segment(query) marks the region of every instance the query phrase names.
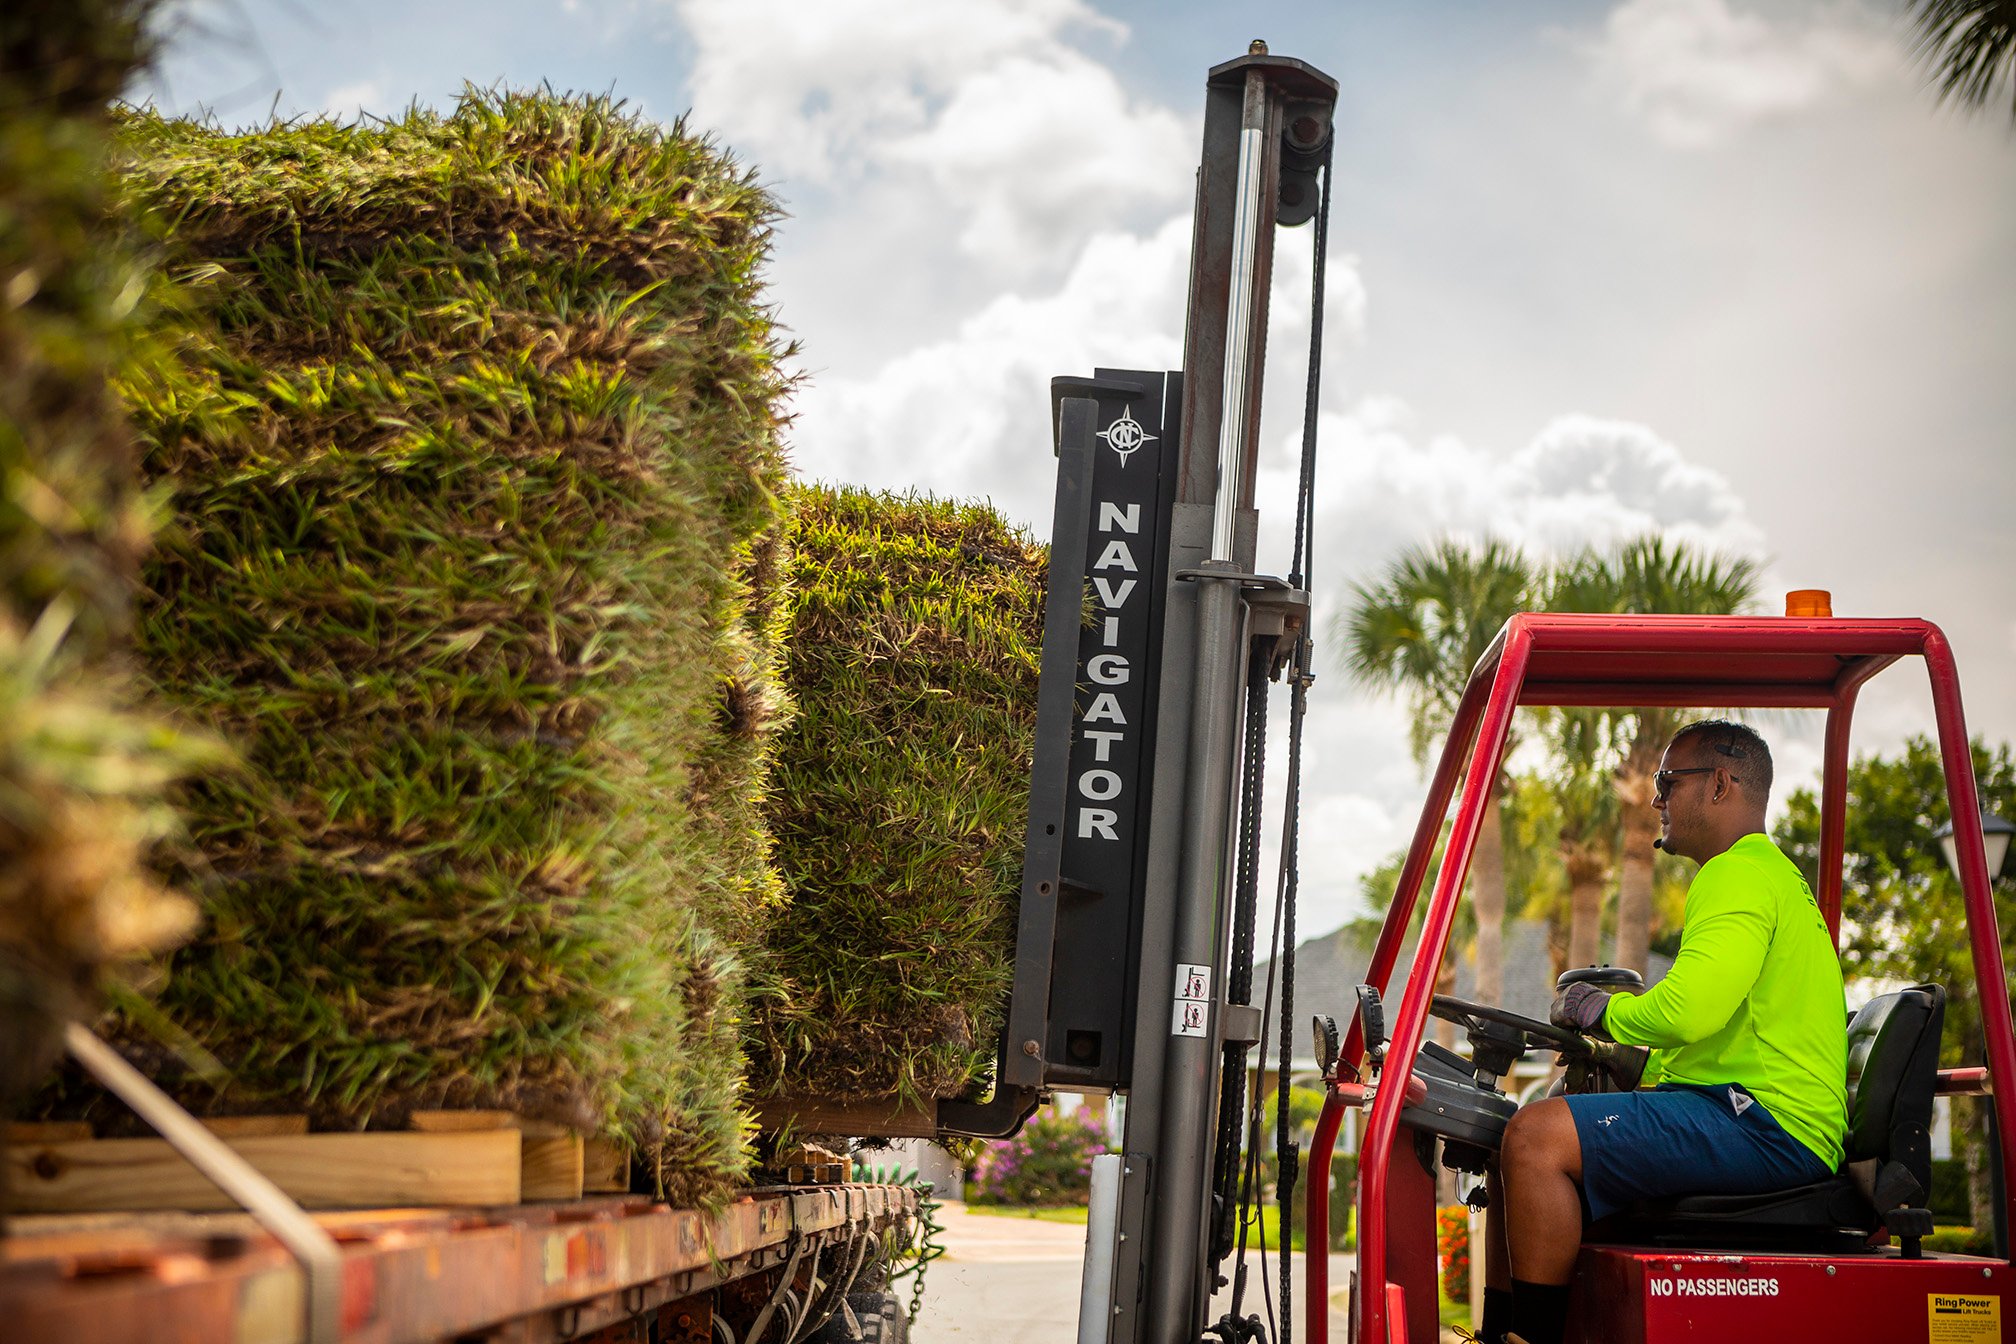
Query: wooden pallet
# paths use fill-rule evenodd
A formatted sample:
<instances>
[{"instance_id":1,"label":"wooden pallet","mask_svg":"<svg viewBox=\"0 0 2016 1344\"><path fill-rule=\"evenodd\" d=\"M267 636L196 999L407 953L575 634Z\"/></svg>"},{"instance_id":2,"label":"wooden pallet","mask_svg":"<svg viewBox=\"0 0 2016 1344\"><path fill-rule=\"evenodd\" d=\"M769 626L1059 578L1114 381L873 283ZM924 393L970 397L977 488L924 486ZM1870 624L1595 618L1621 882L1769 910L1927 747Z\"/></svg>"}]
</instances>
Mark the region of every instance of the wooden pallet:
<instances>
[{"instance_id":1,"label":"wooden pallet","mask_svg":"<svg viewBox=\"0 0 2016 1344\"><path fill-rule=\"evenodd\" d=\"M408 1130L310 1133L304 1115L219 1117L204 1123L305 1208L323 1209L474 1205L489 1206L580 1198L584 1193L627 1190L628 1158L617 1146L500 1111L414 1112ZM62 1122L8 1126L6 1147L8 1208L15 1214L234 1209L233 1202L160 1138L93 1138L88 1125Z\"/></svg>"},{"instance_id":2,"label":"wooden pallet","mask_svg":"<svg viewBox=\"0 0 2016 1344\"><path fill-rule=\"evenodd\" d=\"M799 1145L786 1153L781 1154L770 1163L768 1168L780 1174L785 1185L841 1184L849 1179L851 1164L844 1155L816 1145Z\"/></svg>"}]
</instances>

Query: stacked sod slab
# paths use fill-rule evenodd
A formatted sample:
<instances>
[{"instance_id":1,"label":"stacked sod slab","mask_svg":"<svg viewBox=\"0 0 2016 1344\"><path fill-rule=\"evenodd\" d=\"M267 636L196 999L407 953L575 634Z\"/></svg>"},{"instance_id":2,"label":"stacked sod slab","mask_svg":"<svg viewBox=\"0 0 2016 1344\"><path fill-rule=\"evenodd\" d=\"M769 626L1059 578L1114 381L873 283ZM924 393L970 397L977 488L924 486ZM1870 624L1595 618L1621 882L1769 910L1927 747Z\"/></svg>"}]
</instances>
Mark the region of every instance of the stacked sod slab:
<instances>
[{"instance_id":1,"label":"stacked sod slab","mask_svg":"<svg viewBox=\"0 0 2016 1344\"><path fill-rule=\"evenodd\" d=\"M757 287L772 204L728 158L680 128L654 128L602 100L470 95L452 113L353 126L305 122L242 135L136 115L123 126L128 207L157 221L180 306L158 322L167 358L128 359L121 388L143 435L145 481L171 505L138 605L139 664L156 699L237 747L237 767L208 769L179 795L188 831L164 867L199 898L205 920L121 1043L199 1112L306 1111L317 1128L398 1126L416 1108L506 1109L635 1142L670 1200L706 1205L745 1171L746 1101L948 1098L984 1086L1009 979L1041 626L1043 552L985 507L783 484L778 344ZM120 1126L117 1109L72 1077L44 1094L38 1111ZM208 1051L222 1074L187 1072Z\"/></svg>"},{"instance_id":2,"label":"stacked sod slab","mask_svg":"<svg viewBox=\"0 0 2016 1344\"><path fill-rule=\"evenodd\" d=\"M1034 733L1047 553L985 506L803 486L793 492L791 603L786 675L796 710L780 741L769 804L777 864L792 895L791 915L769 926L750 1036L751 1085L762 1098L921 1102L960 1095L987 1083L1012 973L1015 917Z\"/></svg>"},{"instance_id":3,"label":"stacked sod slab","mask_svg":"<svg viewBox=\"0 0 2016 1344\"><path fill-rule=\"evenodd\" d=\"M116 368L159 356L140 333L151 306L149 272L110 189L108 103L144 58L148 3L123 0L15 0L0 9L0 1122L20 1104L57 1055L63 1023L92 1018L121 963L171 942L195 922L192 907L162 887L147 867L149 852L173 825L162 788L203 750L142 709L125 664L134 584L152 521L137 479L134 437L110 383Z\"/></svg>"},{"instance_id":4,"label":"stacked sod slab","mask_svg":"<svg viewBox=\"0 0 2016 1344\"><path fill-rule=\"evenodd\" d=\"M782 353L758 287L774 205L745 172L701 138L641 120L606 100L469 93L449 115L415 111L393 122L287 124L245 134L137 115L124 127L133 202L167 222L168 269L203 299L209 325L187 332L175 376L128 380L150 481L172 494L173 519L147 569L139 642L160 696L238 746L246 768L207 777L183 798L191 842L182 874L207 916L201 935L173 957L157 1007L229 1070L221 1090L154 1061L190 1104L211 1112L305 1109L318 1128L398 1125L413 1108L498 1108L636 1141L668 1199L698 1205L717 1199L745 1168L737 948L757 945L781 897L761 812L766 756L778 713Z\"/></svg>"}]
</instances>

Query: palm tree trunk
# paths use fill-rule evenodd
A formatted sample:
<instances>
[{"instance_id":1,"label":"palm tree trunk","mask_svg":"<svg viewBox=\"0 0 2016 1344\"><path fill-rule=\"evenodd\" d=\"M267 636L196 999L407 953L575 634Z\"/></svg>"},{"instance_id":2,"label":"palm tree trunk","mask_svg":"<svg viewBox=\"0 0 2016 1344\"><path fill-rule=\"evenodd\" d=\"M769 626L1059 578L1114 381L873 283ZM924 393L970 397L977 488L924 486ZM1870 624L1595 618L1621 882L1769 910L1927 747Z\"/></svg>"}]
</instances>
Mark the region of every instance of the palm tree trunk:
<instances>
[{"instance_id":1,"label":"palm tree trunk","mask_svg":"<svg viewBox=\"0 0 2016 1344\"><path fill-rule=\"evenodd\" d=\"M1991 1163L1988 1141L1988 1118L1992 1097L1970 1097L1963 1106L1955 1108L1955 1119L1965 1118L1958 1129L1968 1180L1969 1202L1973 1226L1980 1235L1988 1235L1994 1227ZM1979 1010L1975 1005L1963 1005L1963 1010L1972 1009L1972 1021L1964 1034L1961 1059L1969 1064L1985 1058L1985 1033L1980 1023Z\"/></svg>"},{"instance_id":2,"label":"palm tree trunk","mask_svg":"<svg viewBox=\"0 0 2016 1344\"><path fill-rule=\"evenodd\" d=\"M1568 860L1571 916L1567 963L1572 969L1596 964L1600 956L1600 936L1604 879L1607 875L1601 863L1590 863L1585 855L1569 855Z\"/></svg>"},{"instance_id":3,"label":"palm tree trunk","mask_svg":"<svg viewBox=\"0 0 2016 1344\"><path fill-rule=\"evenodd\" d=\"M1558 982L1560 976L1569 966L1568 956L1571 939L1571 933L1557 909L1549 917L1547 931L1547 946L1550 982Z\"/></svg>"},{"instance_id":4,"label":"palm tree trunk","mask_svg":"<svg viewBox=\"0 0 2016 1344\"><path fill-rule=\"evenodd\" d=\"M1503 925L1505 904L1504 825L1499 781L1494 781L1475 851L1472 869L1472 887L1477 920L1476 953L1476 1000L1495 1005L1503 1003Z\"/></svg>"},{"instance_id":5,"label":"palm tree trunk","mask_svg":"<svg viewBox=\"0 0 2016 1344\"><path fill-rule=\"evenodd\" d=\"M1619 862L1619 890L1618 919L1614 964L1647 973L1654 884L1654 851L1651 844L1657 836L1658 822L1652 803L1653 777L1658 761L1657 747L1649 753L1636 743L1616 772L1615 785L1622 813L1622 846Z\"/></svg>"}]
</instances>

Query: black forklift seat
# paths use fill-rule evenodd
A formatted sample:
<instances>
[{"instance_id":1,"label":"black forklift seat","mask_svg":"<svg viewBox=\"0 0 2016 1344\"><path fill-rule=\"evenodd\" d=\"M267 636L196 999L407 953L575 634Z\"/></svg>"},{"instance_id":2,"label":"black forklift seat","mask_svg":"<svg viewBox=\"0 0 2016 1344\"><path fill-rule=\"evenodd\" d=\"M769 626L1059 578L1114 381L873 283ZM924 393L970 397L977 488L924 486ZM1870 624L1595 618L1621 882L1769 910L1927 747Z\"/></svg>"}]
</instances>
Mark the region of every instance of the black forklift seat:
<instances>
[{"instance_id":1,"label":"black forklift seat","mask_svg":"<svg viewBox=\"0 0 2016 1344\"><path fill-rule=\"evenodd\" d=\"M1590 1230L1589 1240L1701 1248L1808 1250L1839 1253L1865 1246L1886 1225L1901 1235L1929 1230L1929 1214L1919 1207L1931 1189L1930 1127L1946 992L1941 985L1924 984L1877 997L1855 1014L1848 1027L1847 1122L1842 1169L1826 1181L1760 1194L1690 1196L1642 1203ZM1915 1251L1915 1236L1908 1236L1906 1253Z\"/></svg>"}]
</instances>

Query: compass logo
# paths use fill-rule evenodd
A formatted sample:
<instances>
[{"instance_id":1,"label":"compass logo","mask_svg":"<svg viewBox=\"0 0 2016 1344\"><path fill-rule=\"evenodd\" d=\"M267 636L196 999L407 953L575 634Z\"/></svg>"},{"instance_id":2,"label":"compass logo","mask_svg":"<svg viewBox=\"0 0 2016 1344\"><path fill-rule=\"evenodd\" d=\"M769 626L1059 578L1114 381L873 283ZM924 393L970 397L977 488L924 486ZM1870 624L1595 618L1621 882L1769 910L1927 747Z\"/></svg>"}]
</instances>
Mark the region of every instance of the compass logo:
<instances>
[{"instance_id":1,"label":"compass logo","mask_svg":"<svg viewBox=\"0 0 2016 1344\"><path fill-rule=\"evenodd\" d=\"M1097 437L1104 439L1119 456L1123 469L1130 456L1148 442L1154 441L1159 437L1147 433L1142 425L1133 418L1130 406L1123 410L1123 414L1105 430L1098 433Z\"/></svg>"}]
</instances>

